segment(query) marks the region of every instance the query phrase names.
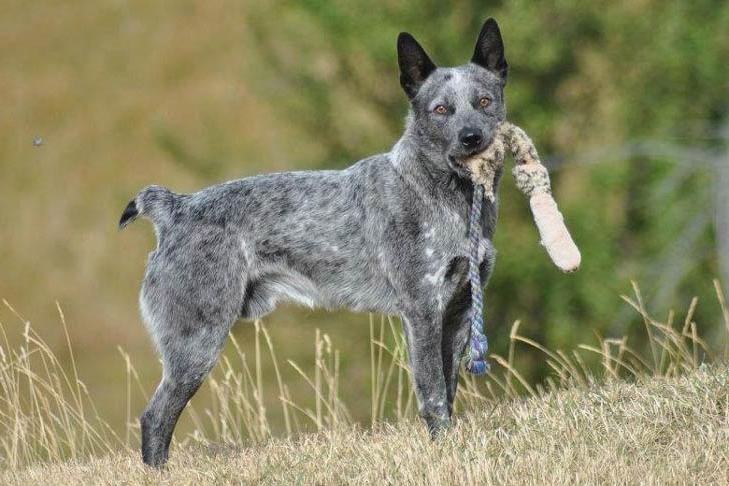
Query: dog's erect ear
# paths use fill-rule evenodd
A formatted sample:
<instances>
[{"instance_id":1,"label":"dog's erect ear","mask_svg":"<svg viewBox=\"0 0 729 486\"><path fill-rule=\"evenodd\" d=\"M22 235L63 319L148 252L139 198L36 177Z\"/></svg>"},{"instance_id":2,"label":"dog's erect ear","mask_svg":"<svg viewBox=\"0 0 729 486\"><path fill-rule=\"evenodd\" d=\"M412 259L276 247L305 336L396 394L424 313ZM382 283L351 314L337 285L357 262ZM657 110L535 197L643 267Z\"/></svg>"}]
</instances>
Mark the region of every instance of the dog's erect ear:
<instances>
[{"instance_id":1,"label":"dog's erect ear","mask_svg":"<svg viewBox=\"0 0 729 486\"><path fill-rule=\"evenodd\" d=\"M436 68L434 64L420 45L409 33L404 32L399 34L397 44L398 56L398 60L400 71L400 81L401 85L409 99L413 99L420 87L427 78Z\"/></svg>"},{"instance_id":2,"label":"dog's erect ear","mask_svg":"<svg viewBox=\"0 0 729 486\"><path fill-rule=\"evenodd\" d=\"M504 47L499 27L497 23L493 18L488 18L483 25L479 35L471 62L481 66L489 70L500 77L504 81L506 81L508 70L508 66L504 54Z\"/></svg>"}]
</instances>

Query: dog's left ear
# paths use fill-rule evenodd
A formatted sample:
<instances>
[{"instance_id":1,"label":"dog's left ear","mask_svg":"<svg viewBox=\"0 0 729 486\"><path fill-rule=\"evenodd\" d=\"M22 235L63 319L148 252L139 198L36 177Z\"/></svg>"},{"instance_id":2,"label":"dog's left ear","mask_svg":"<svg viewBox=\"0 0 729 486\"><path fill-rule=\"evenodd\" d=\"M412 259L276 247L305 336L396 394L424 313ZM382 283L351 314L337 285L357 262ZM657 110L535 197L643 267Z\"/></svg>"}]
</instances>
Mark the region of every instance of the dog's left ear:
<instances>
[{"instance_id":1,"label":"dog's left ear","mask_svg":"<svg viewBox=\"0 0 729 486\"><path fill-rule=\"evenodd\" d=\"M483 25L479 35L471 62L483 67L497 75L505 82L507 77L508 67L504 54L504 47L503 42L498 24L493 18L488 18Z\"/></svg>"}]
</instances>

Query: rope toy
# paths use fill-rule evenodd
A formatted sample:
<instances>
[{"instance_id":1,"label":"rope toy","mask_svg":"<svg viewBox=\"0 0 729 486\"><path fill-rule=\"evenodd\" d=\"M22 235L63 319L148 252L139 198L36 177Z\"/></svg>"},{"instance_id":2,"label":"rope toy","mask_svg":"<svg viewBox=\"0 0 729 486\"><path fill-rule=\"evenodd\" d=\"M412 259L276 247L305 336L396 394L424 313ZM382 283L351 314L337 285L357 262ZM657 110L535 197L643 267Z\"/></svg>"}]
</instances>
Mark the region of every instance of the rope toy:
<instances>
[{"instance_id":1,"label":"rope toy","mask_svg":"<svg viewBox=\"0 0 729 486\"><path fill-rule=\"evenodd\" d=\"M474 189L469 219L469 239L470 243L469 274L472 301L470 331L470 347L465 366L470 373L478 375L485 373L490 368L486 359L488 342L483 330L483 306L479 254L481 243L481 208L484 197L495 202L495 177L504 164L505 149L509 149L516 163L512 172L518 189L529 198L531 211L540 236L541 243L556 266L565 272L572 272L578 269L581 261L581 255L564 223L563 218L552 195L548 171L542 164L532 141L520 127L504 121L498 127L493 141L485 151L469 159L466 163L470 171Z\"/></svg>"}]
</instances>

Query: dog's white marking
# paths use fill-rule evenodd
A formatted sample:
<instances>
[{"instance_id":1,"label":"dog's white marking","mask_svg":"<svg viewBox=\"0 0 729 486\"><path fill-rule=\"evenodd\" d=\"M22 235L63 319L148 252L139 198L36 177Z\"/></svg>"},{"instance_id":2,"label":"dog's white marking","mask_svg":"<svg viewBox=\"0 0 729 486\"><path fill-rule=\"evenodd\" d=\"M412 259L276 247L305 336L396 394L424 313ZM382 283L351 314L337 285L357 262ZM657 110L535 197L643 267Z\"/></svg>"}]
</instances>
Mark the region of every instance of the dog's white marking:
<instances>
[{"instance_id":1,"label":"dog's white marking","mask_svg":"<svg viewBox=\"0 0 729 486\"><path fill-rule=\"evenodd\" d=\"M270 284L269 288L283 297L287 297L289 299L312 309L314 308L316 303L314 299L287 282L278 282Z\"/></svg>"},{"instance_id":2,"label":"dog's white marking","mask_svg":"<svg viewBox=\"0 0 729 486\"><path fill-rule=\"evenodd\" d=\"M471 87L471 82L463 76L461 72L455 70L451 72L452 76L450 81L447 84L452 87L453 93L458 100L457 105L465 106L469 104L469 98Z\"/></svg>"},{"instance_id":3,"label":"dog's white marking","mask_svg":"<svg viewBox=\"0 0 729 486\"><path fill-rule=\"evenodd\" d=\"M424 278L430 285L435 286L439 286L442 282L444 278L446 270L446 266L444 265L436 269L435 273L430 273L426 274Z\"/></svg>"},{"instance_id":4,"label":"dog's white marking","mask_svg":"<svg viewBox=\"0 0 729 486\"><path fill-rule=\"evenodd\" d=\"M443 311L444 307L443 301L443 297L441 293L438 293L436 299L437 308L439 311Z\"/></svg>"},{"instance_id":5,"label":"dog's white marking","mask_svg":"<svg viewBox=\"0 0 729 486\"><path fill-rule=\"evenodd\" d=\"M242 253L246 267L252 263L252 257L253 253L252 249L248 243L244 238L240 238L241 246Z\"/></svg>"},{"instance_id":6,"label":"dog's white marking","mask_svg":"<svg viewBox=\"0 0 729 486\"><path fill-rule=\"evenodd\" d=\"M380 251L378 251L377 257L377 261L380 266L380 267L384 268L385 264L386 261L384 252Z\"/></svg>"},{"instance_id":7,"label":"dog's white marking","mask_svg":"<svg viewBox=\"0 0 729 486\"><path fill-rule=\"evenodd\" d=\"M488 245L484 239L483 238L480 242L478 250L478 257L479 261L482 261L486 253Z\"/></svg>"},{"instance_id":8,"label":"dog's white marking","mask_svg":"<svg viewBox=\"0 0 729 486\"><path fill-rule=\"evenodd\" d=\"M394 146L390 152L388 158L393 167L399 172L403 170L403 167L408 159L409 152L402 139L399 139Z\"/></svg>"},{"instance_id":9,"label":"dog's white marking","mask_svg":"<svg viewBox=\"0 0 729 486\"><path fill-rule=\"evenodd\" d=\"M307 278L295 271L282 265L271 266L268 270L276 269L266 276L263 284L269 292L273 294L276 301L282 299L296 302L313 309L321 300L321 295L315 284Z\"/></svg>"},{"instance_id":10,"label":"dog's white marking","mask_svg":"<svg viewBox=\"0 0 729 486\"><path fill-rule=\"evenodd\" d=\"M141 316L146 327L158 352L161 350L159 343L161 324L151 311L144 296L144 293L140 293L138 302ZM166 367L163 367L163 378L164 380Z\"/></svg>"}]
</instances>

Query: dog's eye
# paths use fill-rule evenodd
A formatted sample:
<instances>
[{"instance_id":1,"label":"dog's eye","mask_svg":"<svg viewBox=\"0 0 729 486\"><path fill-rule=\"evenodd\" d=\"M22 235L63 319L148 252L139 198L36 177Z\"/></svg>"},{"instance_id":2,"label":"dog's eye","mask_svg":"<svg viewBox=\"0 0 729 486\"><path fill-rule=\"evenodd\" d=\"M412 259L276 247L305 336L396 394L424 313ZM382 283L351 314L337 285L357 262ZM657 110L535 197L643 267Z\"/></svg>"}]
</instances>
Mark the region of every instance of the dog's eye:
<instances>
[{"instance_id":1,"label":"dog's eye","mask_svg":"<svg viewBox=\"0 0 729 486\"><path fill-rule=\"evenodd\" d=\"M479 105L483 108L484 108L490 105L491 101L488 97L481 97L479 100Z\"/></svg>"},{"instance_id":2,"label":"dog's eye","mask_svg":"<svg viewBox=\"0 0 729 486\"><path fill-rule=\"evenodd\" d=\"M435 113L440 114L446 114L448 110L447 110L446 106L442 105L438 105L434 110Z\"/></svg>"}]
</instances>

